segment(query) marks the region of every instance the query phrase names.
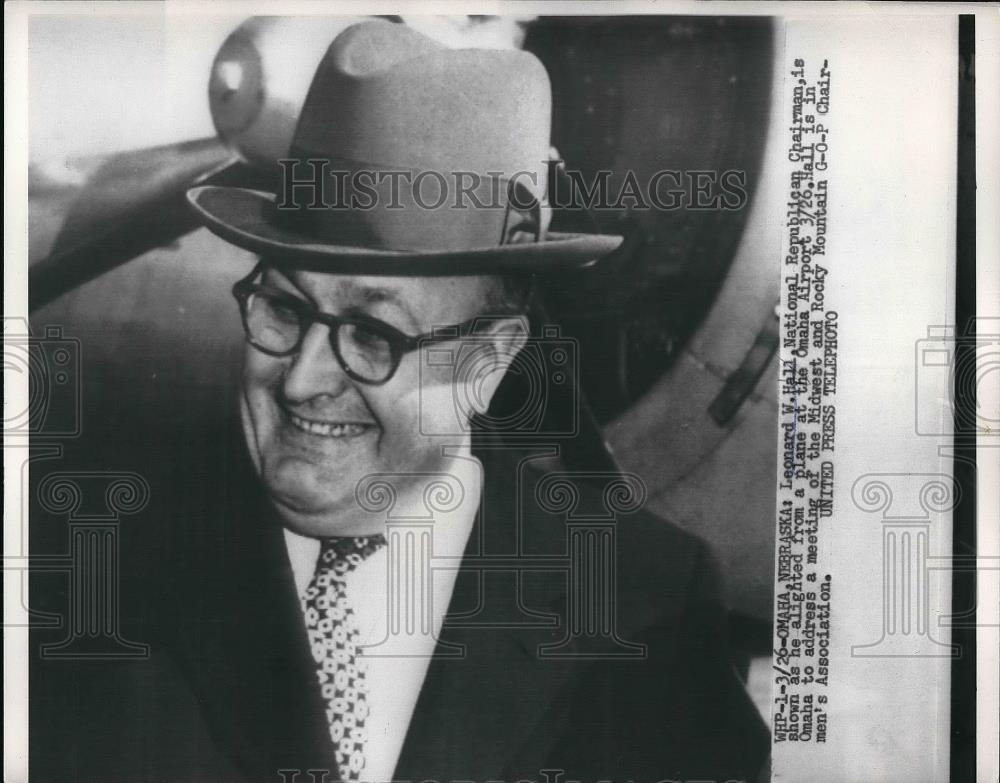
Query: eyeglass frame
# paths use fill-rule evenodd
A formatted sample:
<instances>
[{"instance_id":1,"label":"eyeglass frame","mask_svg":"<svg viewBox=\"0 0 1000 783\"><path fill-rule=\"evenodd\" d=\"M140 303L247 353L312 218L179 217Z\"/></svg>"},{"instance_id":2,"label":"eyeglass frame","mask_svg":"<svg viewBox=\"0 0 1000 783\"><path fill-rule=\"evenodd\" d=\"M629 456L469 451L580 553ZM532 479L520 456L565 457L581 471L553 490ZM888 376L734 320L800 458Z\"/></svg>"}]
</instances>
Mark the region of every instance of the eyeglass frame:
<instances>
[{"instance_id":1,"label":"eyeglass frame","mask_svg":"<svg viewBox=\"0 0 1000 783\"><path fill-rule=\"evenodd\" d=\"M327 326L329 331L328 340L335 358L343 371L354 381L372 386L381 386L393 378L405 356L425 345L438 344L460 338L483 319L481 315L458 324L436 328L431 332L415 335L408 335L384 321L361 313L346 317L323 312L309 301L289 293L251 282L270 265L260 260L248 276L237 281L232 288L232 293L238 304L247 342L252 347L267 355L281 358L291 356L299 351L310 328L317 323ZM264 348L252 341L248 319L248 300L254 293L290 302L299 320L299 337L288 351L276 351ZM391 370L383 380L374 381L363 377L351 369L341 354L338 337L341 326L354 324L363 327L386 339L390 348Z\"/></svg>"}]
</instances>

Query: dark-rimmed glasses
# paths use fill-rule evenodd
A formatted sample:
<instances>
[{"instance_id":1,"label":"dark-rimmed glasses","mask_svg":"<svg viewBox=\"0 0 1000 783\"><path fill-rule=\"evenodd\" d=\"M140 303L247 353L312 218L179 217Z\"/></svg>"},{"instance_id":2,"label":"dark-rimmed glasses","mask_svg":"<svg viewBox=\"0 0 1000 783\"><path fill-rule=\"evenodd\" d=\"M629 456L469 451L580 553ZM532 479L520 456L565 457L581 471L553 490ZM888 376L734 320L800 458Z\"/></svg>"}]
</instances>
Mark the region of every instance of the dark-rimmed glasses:
<instances>
[{"instance_id":1,"label":"dark-rimmed glasses","mask_svg":"<svg viewBox=\"0 0 1000 783\"><path fill-rule=\"evenodd\" d=\"M263 270L264 264L258 264L248 276L235 283L232 292L238 302L248 342L256 349L271 356L284 357L298 352L309 328L316 323L328 326L331 349L344 372L355 381L371 385L385 384L395 374L404 355L417 349L422 345L446 342L462 336L478 319L413 336L405 334L384 321L362 314L339 316L322 312L309 302L292 294L252 282Z\"/></svg>"}]
</instances>

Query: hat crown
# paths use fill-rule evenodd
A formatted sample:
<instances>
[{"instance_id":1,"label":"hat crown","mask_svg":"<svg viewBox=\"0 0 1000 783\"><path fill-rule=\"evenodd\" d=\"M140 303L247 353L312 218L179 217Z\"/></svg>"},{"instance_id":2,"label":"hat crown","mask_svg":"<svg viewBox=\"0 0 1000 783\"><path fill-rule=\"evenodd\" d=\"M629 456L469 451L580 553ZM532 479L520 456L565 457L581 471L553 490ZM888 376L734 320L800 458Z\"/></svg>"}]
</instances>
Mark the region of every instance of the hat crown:
<instances>
[{"instance_id":1,"label":"hat crown","mask_svg":"<svg viewBox=\"0 0 1000 783\"><path fill-rule=\"evenodd\" d=\"M321 157L392 169L434 170L448 177L455 171L470 171L484 176L494 171L509 179L527 170L533 176L519 176L539 198L544 194L551 121L551 90L546 70L532 54L518 50L448 49L406 26L374 19L349 27L332 43L312 83L290 151L292 158Z\"/></svg>"},{"instance_id":2,"label":"hat crown","mask_svg":"<svg viewBox=\"0 0 1000 783\"><path fill-rule=\"evenodd\" d=\"M408 27L383 20L367 20L350 26L340 33L329 47L326 57L339 72L360 77L384 71L401 62L444 49L442 45Z\"/></svg>"}]
</instances>

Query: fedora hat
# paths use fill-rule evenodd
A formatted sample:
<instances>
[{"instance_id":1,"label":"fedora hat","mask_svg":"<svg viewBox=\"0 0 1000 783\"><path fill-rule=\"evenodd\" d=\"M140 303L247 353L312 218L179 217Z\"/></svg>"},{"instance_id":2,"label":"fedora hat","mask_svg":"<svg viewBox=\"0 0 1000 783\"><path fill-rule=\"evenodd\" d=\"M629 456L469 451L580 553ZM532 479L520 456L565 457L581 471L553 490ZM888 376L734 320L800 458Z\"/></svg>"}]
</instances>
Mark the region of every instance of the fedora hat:
<instances>
[{"instance_id":1,"label":"fedora hat","mask_svg":"<svg viewBox=\"0 0 1000 783\"><path fill-rule=\"evenodd\" d=\"M520 50L448 49L405 25L372 19L347 28L332 42L311 83L275 193L238 187L204 186L188 190L188 199L205 226L228 242L278 261L284 260L328 272L400 274L464 274L565 269L589 265L619 247L621 236L547 231L551 212L545 202L550 144L551 90L546 70L533 55Z\"/></svg>"}]
</instances>

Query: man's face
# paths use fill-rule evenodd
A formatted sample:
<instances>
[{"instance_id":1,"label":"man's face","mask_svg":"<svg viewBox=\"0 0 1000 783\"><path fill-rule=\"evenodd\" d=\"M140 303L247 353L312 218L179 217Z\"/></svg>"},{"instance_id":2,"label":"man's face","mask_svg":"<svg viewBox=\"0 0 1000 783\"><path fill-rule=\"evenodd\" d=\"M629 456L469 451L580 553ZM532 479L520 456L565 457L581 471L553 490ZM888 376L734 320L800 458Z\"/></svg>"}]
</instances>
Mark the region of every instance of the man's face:
<instances>
[{"instance_id":1,"label":"man's face","mask_svg":"<svg viewBox=\"0 0 1000 783\"><path fill-rule=\"evenodd\" d=\"M421 396L425 423L428 410L453 415L454 374L449 367L420 367L422 349L405 354L395 374L383 385L369 385L352 380L342 369L331 348L328 327L315 323L305 335L299 352L287 357L272 357L248 345L243 382L243 418L249 449L262 481L284 521L292 530L307 535L362 535L373 532L377 521L359 513L354 494L358 482L368 474L433 472L446 463L441 446L461 444L462 438L432 438L421 434ZM381 320L409 335L431 332L436 327L461 323L477 316L492 281L483 277L430 278L339 275L267 268L262 283L308 301L324 312L339 315L364 314Z\"/></svg>"}]
</instances>

